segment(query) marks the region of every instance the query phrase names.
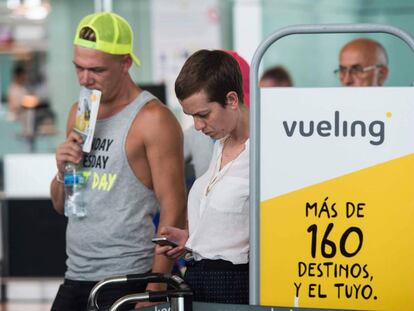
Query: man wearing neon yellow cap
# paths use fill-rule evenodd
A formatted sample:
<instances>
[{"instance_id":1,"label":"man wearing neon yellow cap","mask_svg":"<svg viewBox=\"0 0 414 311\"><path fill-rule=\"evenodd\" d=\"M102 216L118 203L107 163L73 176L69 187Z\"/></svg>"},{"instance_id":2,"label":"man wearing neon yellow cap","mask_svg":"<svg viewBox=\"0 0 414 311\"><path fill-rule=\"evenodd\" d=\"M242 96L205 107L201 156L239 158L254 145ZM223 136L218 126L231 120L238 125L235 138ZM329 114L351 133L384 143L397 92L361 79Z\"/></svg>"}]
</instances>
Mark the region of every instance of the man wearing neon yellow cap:
<instances>
[{"instance_id":1,"label":"man wearing neon yellow cap","mask_svg":"<svg viewBox=\"0 0 414 311\"><path fill-rule=\"evenodd\" d=\"M81 137L73 131L77 105L73 105L68 118L66 141L57 147L56 156L58 172L51 185L51 194L54 207L61 214L64 209L64 186L62 182L65 163L72 162L81 166L87 179L84 196L86 202L87 216L83 218L69 217L67 231L67 271L51 310L85 310L89 293L96 282L110 276L150 272L170 272L173 262L155 254L151 240L155 232L152 218L160 207L160 226L185 226L185 196L183 170L182 137L181 128L172 113L157 98L136 86L128 72L133 63L139 65L140 61L133 53L133 32L127 21L114 13L95 13L82 19L76 31L74 42L74 63L80 86L100 90L102 94L91 153L83 154L79 145L82 141ZM127 293L127 288L102 293L97 301L103 308L110 306L114 301ZM147 289L158 290L163 289L161 284L148 284ZM135 293L146 289L142 288L128 288Z\"/></svg>"}]
</instances>

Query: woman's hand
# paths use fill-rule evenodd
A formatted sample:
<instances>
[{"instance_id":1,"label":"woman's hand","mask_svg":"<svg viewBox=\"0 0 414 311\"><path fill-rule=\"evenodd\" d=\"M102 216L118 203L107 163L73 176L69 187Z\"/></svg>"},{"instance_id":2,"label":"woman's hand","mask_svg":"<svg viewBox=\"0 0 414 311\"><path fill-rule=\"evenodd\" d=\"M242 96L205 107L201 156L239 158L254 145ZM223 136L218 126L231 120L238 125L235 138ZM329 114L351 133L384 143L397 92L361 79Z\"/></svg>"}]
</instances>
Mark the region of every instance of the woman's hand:
<instances>
[{"instance_id":1,"label":"woman's hand","mask_svg":"<svg viewBox=\"0 0 414 311\"><path fill-rule=\"evenodd\" d=\"M157 245L155 251L157 255L164 255L172 259L178 259L186 253L185 244L188 239L188 231L184 229L174 228L176 227L165 226L167 227L163 227L159 230L159 234L166 237L170 240L175 242L179 245L177 247L167 246L163 246Z\"/></svg>"}]
</instances>

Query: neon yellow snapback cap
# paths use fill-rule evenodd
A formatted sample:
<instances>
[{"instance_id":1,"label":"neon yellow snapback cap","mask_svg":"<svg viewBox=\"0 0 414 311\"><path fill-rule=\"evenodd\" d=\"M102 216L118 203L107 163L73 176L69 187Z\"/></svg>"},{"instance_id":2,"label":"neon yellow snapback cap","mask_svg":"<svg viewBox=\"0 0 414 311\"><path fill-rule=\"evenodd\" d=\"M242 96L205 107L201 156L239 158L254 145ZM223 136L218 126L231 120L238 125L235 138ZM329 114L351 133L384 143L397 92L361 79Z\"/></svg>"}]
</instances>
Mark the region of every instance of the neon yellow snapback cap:
<instances>
[{"instance_id":1,"label":"neon yellow snapback cap","mask_svg":"<svg viewBox=\"0 0 414 311\"><path fill-rule=\"evenodd\" d=\"M133 32L129 24L125 19L118 15L110 12L98 12L84 17L80 22L77 28L74 43L76 45L101 51L109 54L120 55L129 54L133 60L139 66L141 63L138 57L133 54ZM87 40L80 38L81 30L85 27L90 27L95 33L96 41Z\"/></svg>"}]
</instances>

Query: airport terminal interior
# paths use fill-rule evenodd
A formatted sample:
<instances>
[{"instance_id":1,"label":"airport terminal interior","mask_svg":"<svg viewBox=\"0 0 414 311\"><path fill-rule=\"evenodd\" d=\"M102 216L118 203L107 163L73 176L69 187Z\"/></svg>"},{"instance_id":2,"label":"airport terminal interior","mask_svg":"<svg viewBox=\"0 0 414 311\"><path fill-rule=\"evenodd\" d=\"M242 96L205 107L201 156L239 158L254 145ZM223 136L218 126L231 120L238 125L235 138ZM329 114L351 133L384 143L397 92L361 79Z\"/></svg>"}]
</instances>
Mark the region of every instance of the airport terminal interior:
<instances>
[{"instance_id":1,"label":"airport terminal interior","mask_svg":"<svg viewBox=\"0 0 414 311\"><path fill-rule=\"evenodd\" d=\"M98 11L113 11L128 20L134 32L134 51L141 61L141 67L133 66L129 71L135 83L159 97L175 115L184 130L192 125L193 119L184 114L174 92L174 82L184 62L191 54L200 49L223 49L235 51L250 64L256 50L260 43L273 33L285 27L302 24L352 24L369 23L391 25L414 35L414 2L409 0L345 0L115 0L0 0L0 179L1 235L0 262L0 310L15 311L40 311L49 310L65 272L65 238L66 218L55 212L50 202L49 184L56 174L55 150L64 141L66 134L66 119L71 105L78 100L80 90L73 62L73 39L77 25L83 16ZM272 66L282 66L289 73L294 88L340 87L341 83L334 72L338 67L338 57L341 47L350 40L361 37L370 38L380 42L387 51L389 71L385 86L414 86L414 53L403 41L385 33L333 33L329 34L302 34L283 37L269 48L260 65L259 75ZM25 98L17 107L10 103L13 87L15 92L24 92Z\"/></svg>"}]
</instances>

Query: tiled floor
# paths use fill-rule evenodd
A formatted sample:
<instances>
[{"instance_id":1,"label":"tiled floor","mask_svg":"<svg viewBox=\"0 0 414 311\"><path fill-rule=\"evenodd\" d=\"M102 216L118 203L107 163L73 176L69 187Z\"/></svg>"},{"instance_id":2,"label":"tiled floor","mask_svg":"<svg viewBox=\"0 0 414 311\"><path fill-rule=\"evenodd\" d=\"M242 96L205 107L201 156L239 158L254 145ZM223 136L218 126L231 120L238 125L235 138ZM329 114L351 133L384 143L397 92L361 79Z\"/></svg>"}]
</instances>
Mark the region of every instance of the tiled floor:
<instances>
[{"instance_id":1,"label":"tiled floor","mask_svg":"<svg viewBox=\"0 0 414 311\"><path fill-rule=\"evenodd\" d=\"M6 303L0 304L0 311L49 311L52 303L62 279L44 278L39 279L33 278L14 278L10 279L5 279L1 280L5 286L4 291L5 289L7 299Z\"/></svg>"},{"instance_id":2,"label":"tiled floor","mask_svg":"<svg viewBox=\"0 0 414 311\"><path fill-rule=\"evenodd\" d=\"M3 311L49 311L51 306L51 303L29 303L18 302L20 303L13 302L15 303L12 302L5 304L0 304L0 310Z\"/></svg>"}]
</instances>

